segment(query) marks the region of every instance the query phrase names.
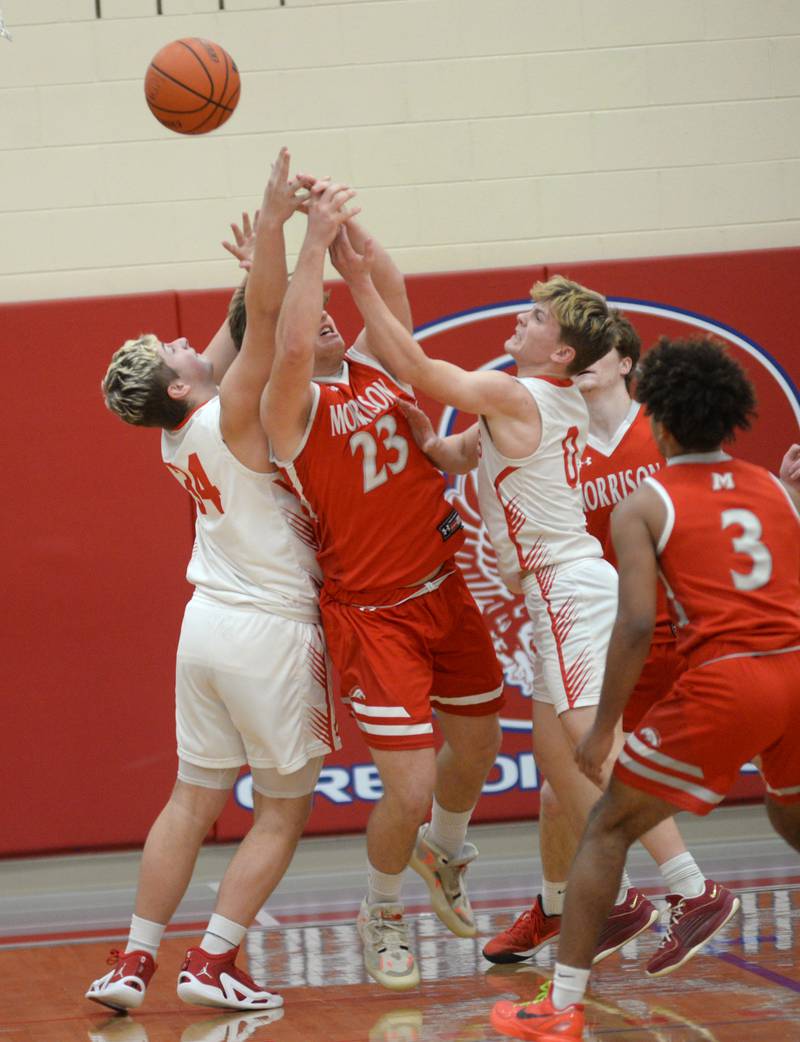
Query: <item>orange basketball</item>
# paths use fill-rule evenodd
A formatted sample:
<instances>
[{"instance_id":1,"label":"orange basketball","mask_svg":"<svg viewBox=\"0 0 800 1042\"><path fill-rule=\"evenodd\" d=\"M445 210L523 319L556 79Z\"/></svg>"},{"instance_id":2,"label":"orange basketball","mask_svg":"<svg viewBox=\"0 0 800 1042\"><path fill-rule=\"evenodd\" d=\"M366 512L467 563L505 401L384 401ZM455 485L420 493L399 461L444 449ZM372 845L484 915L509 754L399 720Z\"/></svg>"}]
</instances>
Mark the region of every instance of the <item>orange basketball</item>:
<instances>
[{"instance_id":1,"label":"orange basketball","mask_svg":"<svg viewBox=\"0 0 800 1042\"><path fill-rule=\"evenodd\" d=\"M223 48L208 40L197 38L185 38L171 42L158 51L149 65L145 79L145 93L148 106L157 120L169 129L181 134L205 134L217 128L227 121L235 110L240 94L240 78L236 64Z\"/></svg>"}]
</instances>

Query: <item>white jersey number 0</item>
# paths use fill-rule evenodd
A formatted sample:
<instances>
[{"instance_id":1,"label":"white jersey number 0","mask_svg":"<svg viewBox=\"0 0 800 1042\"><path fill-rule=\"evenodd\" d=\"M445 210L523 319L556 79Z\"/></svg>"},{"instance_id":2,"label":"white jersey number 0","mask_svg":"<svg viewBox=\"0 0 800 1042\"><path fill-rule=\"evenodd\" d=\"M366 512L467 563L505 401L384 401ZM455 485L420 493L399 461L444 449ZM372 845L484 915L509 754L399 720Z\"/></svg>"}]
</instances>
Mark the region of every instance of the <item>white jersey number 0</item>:
<instances>
[{"instance_id":1,"label":"white jersey number 0","mask_svg":"<svg viewBox=\"0 0 800 1042\"><path fill-rule=\"evenodd\" d=\"M378 446L374 437L366 431L359 431L351 436L349 443L352 455L361 450L363 454L362 463L364 493L368 493L384 484L389 479L389 473L398 474L405 468L408 458L408 444L405 438L397 434L397 427L395 419L390 413L381 417L376 424L376 429L386 449L397 454L395 458L379 469L377 467L377 456Z\"/></svg>"}]
</instances>

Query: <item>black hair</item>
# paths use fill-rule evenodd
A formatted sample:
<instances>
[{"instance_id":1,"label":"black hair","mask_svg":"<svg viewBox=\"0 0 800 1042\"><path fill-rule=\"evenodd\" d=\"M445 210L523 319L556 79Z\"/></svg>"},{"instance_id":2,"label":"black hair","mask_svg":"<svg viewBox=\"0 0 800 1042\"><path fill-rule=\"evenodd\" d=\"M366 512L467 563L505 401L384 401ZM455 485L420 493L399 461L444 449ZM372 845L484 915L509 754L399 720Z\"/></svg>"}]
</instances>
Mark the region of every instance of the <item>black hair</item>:
<instances>
[{"instance_id":1,"label":"black hair","mask_svg":"<svg viewBox=\"0 0 800 1042\"><path fill-rule=\"evenodd\" d=\"M748 430L756 413L756 398L753 388L742 367L728 355L723 345L709 338L674 340L662 337L654 347L646 353L639 367L636 397L644 406L647 414L663 425L686 452L705 452L714 450L722 443L734 440L736 429Z\"/></svg>"}]
</instances>

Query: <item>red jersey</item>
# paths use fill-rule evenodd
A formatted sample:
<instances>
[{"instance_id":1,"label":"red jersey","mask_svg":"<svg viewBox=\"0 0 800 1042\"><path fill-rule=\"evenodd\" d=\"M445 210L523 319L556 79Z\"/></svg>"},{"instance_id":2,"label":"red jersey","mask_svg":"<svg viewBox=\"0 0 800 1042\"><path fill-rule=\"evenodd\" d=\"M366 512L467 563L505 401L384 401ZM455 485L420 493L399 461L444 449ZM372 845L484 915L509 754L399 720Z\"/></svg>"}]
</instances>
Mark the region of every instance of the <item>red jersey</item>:
<instances>
[{"instance_id":1,"label":"red jersey","mask_svg":"<svg viewBox=\"0 0 800 1042\"><path fill-rule=\"evenodd\" d=\"M604 557L616 567L617 563L610 531L610 518L614 507L636 489L646 477L654 474L663 466L664 460L657 446L643 408L636 402L632 402L629 412L611 439L606 442L589 433L587 445L581 460L580 478L587 529L602 544ZM659 586L657 598L657 613L652 643L660 644L674 641L674 630L670 620L665 591Z\"/></svg>"},{"instance_id":2,"label":"red jersey","mask_svg":"<svg viewBox=\"0 0 800 1042\"><path fill-rule=\"evenodd\" d=\"M414 401L413 391L390 376L377 361L352 349L345 354L342 375L314 383L314 402L303 441L292 461L276 461L315 522L320 549L318 557L323 573L325 590L334 599L380 605L392 592L426 577L457 552L465 541L462 520L444 496L445 480L417 447L397 400Z\"/></svg>"},{"instance_id":3,"label":"red jersey","mask_svg":"<svg viewBox=\"0 0 800 1042\"><path fill-rule=\"evenodd\" d=\"M788 495L776 478L764 469L717 452L674 457L648 484L659 493L667 508L667 520L657 549L661 573L678 629L678 649L687 659L690 667L729 656L761 654L800 647L800 519Z\"/></svg>"}]
</instances>

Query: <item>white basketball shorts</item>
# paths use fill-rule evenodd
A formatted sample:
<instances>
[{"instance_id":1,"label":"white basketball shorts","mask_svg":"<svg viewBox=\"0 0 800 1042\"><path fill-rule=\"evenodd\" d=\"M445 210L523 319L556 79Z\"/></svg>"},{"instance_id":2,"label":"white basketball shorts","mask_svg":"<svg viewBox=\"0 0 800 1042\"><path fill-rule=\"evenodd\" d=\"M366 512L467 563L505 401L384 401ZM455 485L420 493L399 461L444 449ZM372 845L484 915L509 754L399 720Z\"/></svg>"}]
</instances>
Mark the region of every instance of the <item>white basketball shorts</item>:
<instances>
[{"instance_id":1,"label":"white basketball shorts","mask_svg":"<svg viewBox=\"0 0 800 1042\"><path fill-rule=\"evenodd\" d=\"M589 558L529 575L522 582L526 606L534 627L534 700L552 704L559 715L569 709L597 706L600 698L608 645L616 616L618 585L616 569L603 558Z\"/></svg>"},{"instance_id":2,"label":"white basketball shorts","mask_svg":"<svg viewBox=\"0 0 800 1042\"><path fill-rule=\"evenodd\" d=\"M186 606L177 654L176 671L176 729L179 758L204 767L223 768L246 764L258 768L273 768L284 774L295 772L313 758L325 755L341 745L335 718L328 660L321 625L300 622L256 609L221 605L197 595Z\"/></svg>"}]
</instances>

